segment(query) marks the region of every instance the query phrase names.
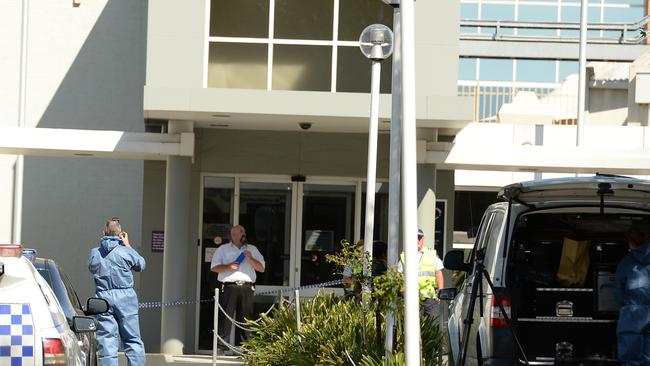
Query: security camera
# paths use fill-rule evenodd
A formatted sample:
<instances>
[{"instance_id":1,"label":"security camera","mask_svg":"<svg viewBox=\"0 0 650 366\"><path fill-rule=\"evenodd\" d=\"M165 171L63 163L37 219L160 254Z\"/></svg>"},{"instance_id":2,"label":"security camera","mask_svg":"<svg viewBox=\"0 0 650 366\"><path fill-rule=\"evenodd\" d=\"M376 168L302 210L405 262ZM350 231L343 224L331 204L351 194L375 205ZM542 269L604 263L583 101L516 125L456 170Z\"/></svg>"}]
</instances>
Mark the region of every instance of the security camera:
<instances>
[{"instance_id":1,"label":"security camera","mask_svg":"<svg viewBox=\"0 0 650 366\"><path fill-rule=\"evenodd\" d=\"M311 128L312 127L312 123L304 122L300 123L299 124L300 128L303 130L307 130Z\"/></svg>"}]
</instances>

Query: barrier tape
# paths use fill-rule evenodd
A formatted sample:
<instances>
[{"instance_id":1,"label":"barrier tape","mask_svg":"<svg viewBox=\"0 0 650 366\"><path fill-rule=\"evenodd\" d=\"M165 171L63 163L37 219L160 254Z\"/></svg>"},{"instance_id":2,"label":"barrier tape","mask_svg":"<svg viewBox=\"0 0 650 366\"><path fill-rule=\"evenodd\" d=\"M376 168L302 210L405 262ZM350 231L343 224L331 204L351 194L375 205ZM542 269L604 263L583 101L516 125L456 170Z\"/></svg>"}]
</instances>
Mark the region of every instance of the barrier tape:
<instances>
[{"instance_id":1,"label":"barrier tape","mask_svg":"<svg viewBox=\"0 0 650 366\"><path fill-rule=\"evenodd\" d=\"M296 290L300 290L314 288L319 288L338 285L343 283L340 278L339 280L335 280L321 283L290 288L285 288L278 290L272 290L261 292L256 292L255 294L256 296L275 295L279 292L285 293L286 292L292 292Z\"/></svg>"},{"instance_id":2,"label":"barrier tape","mask_svg":"<svg viewBox=\"0 0 650 366\"><path fill-rule=\"evenodd\" d=\"M178 300L163 302L159 301L151 302L142 302L137 306L141 309L146 309L168 307L188 305L192 305L197 303L212 302L215 300L211 297L210 299L192 300ZM260 292L256 292L254 296L259 296L276 295L280 292L284 293L299 290L315 288L320 288L342 284L342 280L341 279L315 284L289 288L285 288Z\"/></svg>"},{"instance_id":3,"label":"barrier tape","mask_svg":"<svg viewBox=\"0 0 650 366\"><path fill-rule=\"evenodd\" d=\"M164 302L159 301L153 302L142 302L137 305L141 309L155 308L168 307L186 305L190 305L198 303L211 302L215 300L212 298L208 299L196 300L179 300Z\"/></svg>"}]
</instances>

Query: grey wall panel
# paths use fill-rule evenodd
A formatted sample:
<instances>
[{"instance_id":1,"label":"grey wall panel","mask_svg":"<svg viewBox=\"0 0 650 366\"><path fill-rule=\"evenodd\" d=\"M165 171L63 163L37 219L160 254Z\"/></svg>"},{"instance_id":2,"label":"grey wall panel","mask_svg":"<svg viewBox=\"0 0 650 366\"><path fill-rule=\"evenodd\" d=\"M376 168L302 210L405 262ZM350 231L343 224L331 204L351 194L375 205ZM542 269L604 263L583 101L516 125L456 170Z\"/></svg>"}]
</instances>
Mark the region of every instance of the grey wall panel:
<instances>
[{"instance_id":1,"label":"grey wall panel","mask_svg":"<svg viewBox=\"0 0 650 366\"><path fill-rule=\"evenodd\" d=\"M162 293L163 252L151 252L151 241L152 231L159 230L164 230L165 194L166 162L148 161L144 163L142 227L142 238L143 248L141 252L147 262L147 269L141 276L142 282L147 284L140 289L140 301L160 301ZM159 307L154 309L142 309L140 313L141 330L143 339L147 348L147 352L160 352L160 322L161 312Z\"/></svg>"},{"instance_id":2,"label":"grey wall panel","mask_svg":"<svg viewBox=\"0 0 650 366\"><path fill-rule=\"evenodd\" d=\"M201 170L205 172L224 173L328 175L328 176L365 177L367 166L367 134L343 134L245 131L207 130L200 130L200 148ZM388 154L389 142L388 135L379 135L377 174L379 178L388 178Z\"/></svg>"},{"instance_id":3,"label":"grey wall panel","mask_svg":"<svg viewBox=\"0 0 650 366\"><path fill-rule=\"evenodd\" d=\"M139 252L142 245L140 241L142 200L142 162L101 159L60 158L48 157L25 157L22 239L25 246L37 249L39 256L53 258L62 265L74 283L81 297L87 297L94 293L92 277L87 268L87 262L90 249L98 245L98 241L106 219L115 216L119 217L124 229L129 235Z\"/></svg>"}]
</instances>

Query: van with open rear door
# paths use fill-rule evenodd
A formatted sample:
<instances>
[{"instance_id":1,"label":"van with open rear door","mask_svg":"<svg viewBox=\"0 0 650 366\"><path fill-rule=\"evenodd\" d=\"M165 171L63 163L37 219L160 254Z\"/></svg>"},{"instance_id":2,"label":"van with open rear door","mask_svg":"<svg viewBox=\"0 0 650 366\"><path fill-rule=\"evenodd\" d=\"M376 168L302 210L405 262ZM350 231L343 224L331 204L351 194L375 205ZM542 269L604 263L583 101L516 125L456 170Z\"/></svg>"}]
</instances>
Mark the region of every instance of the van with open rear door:
<instances>
[{"instance_id":1,"label":"van with open rear door","mask_svg":"<svg viewBox=\"0 0 650 366\"><path fill-rule=\"evenodd\" d=\"M633 225L650 227L650 182L626 177L597 175L586 177L539 180L514 184L505 187L497 194L502 202L491 205L484 213L471 254L451 250L445 257L445 269L466 271L466 278L459 289L443 289L439 297L449 300L448 338L451 364L458 365L462 357L467 365L618 365L616 328L618 316L618 305L614 298L614 279L618 263L628 252L626 233Z\"/></svg>"}]
</instances>

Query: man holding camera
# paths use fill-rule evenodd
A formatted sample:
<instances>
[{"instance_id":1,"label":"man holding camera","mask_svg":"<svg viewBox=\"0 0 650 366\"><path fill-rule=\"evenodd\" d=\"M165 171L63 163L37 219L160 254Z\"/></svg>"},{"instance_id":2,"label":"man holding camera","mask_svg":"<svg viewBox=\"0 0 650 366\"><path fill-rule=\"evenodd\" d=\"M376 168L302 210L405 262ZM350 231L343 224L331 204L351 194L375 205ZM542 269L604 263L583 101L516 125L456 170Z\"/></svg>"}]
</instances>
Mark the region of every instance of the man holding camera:
<instances>
[{"instance_id":1,"label":"man holding camera","mask_svg":"<svg viewBox=\"0 0 650 366\"><path fill-rule=\"evenodd\" d=\"M142 272L145 267L145 260L131 246L127 233L122 230L119 219L114 217L107 221L103 231L99 246L91 250L88 267L93 276L96 289L96 296L106 300L109 305L109 311L103 314L97 315L98 325L97 335L99 360L102 366L118 366L118 360L117 353L119 348L118 337L122 341L129 366L142 366L146 364L144 345L140 337L137 295L135 291L132 271Z\"/></svg>"},{"instance_id":2,"label":"man holding camera","mask_svg":"<svg viewBox=\"0 0 650 366\"><path fill-rule=\"evenodd\" d=\"M211 271L218 273L218 280L221 284L220 301L227 315L239 322L250 319L253 313L252 300L256 278L256 272L264 272L265 264L263 256L255 246L247 243L245 227L236 224L231 230L231 242L220 246L214 253L211 263ZM219 324L218 334L226 342L229 338L231 327L231 322L224 318ZM248 334L237 327L235 334L235 346L248 339Z\"/></svg>"}]
</instances>

